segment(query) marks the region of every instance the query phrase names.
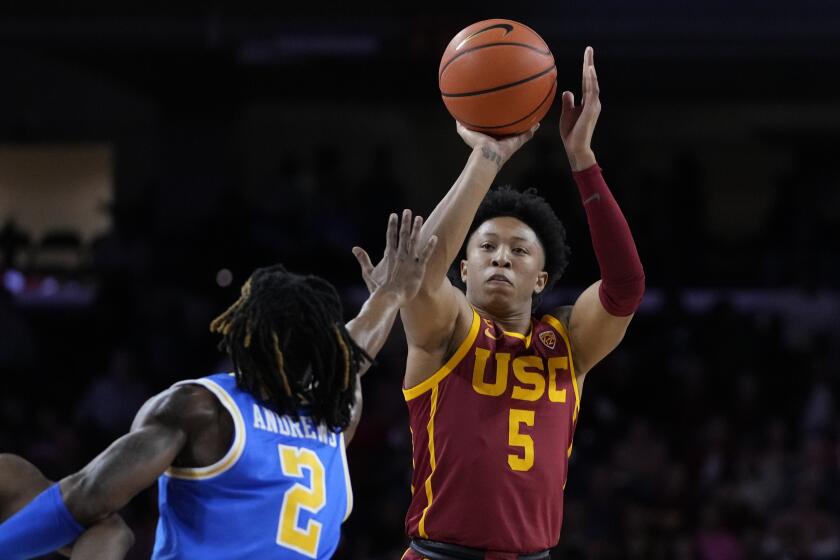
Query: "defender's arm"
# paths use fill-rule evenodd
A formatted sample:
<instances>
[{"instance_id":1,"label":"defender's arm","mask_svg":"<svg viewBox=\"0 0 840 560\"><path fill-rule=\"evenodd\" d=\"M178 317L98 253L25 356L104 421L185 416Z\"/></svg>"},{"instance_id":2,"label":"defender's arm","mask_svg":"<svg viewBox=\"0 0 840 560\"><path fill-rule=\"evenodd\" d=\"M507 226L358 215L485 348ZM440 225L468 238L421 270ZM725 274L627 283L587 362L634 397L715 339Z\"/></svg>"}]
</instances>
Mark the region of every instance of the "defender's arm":
<instances>
[{"instance_id":1,"label":"defender's arm","mask_svg":"<svg viewBox=\"0 0 840 560\"><path fill-rule=\"evenodd\" d=\"M38 495L51 486L52 482L42 474L38 468L21 457L10 454L0 454L0 522L4 521L23 508ZM134 534L119 515L114 514L87 529L72 545L58 551L75 560L97 559L102 560L119 560L123 558L134 543Z\"/></svg>"},{"instance_id":2,"label":"defender's arm","mask_svg":"<svg viewBox=\"0 0 840 560\"><path fill-rule=\"evenodd\" d=\"M219 408L212 394L199 386L185 385L168 390L147 401L136 417L130 433L118 439L83 469L65 478L42 493L0 527L0 558L27 558L51 552L73 541L88 527L104 520L127 504L131 498L154 482L172 463L185 446L189 438L198 433L217 418Z\"/></svg>"},{"instance_id":3,"label":"defender's arm","mask_svg":"<svg viewBox=\"0 0 840 560\"><path fill-rule=\"evenodd\" d=\"M354 247L353 252L361 266L363 278L371 293L357 316L346 325L346 329L355 342L372 358L378 354L388 337L400 306L416 296L426 272L428 263L437 243L437 236L429 236L421 250L418 244L423 228L423 217L417 216L413 221L410 210L404 210L401 224L398 234L396 213L390 216L386 236L386 246L382 262L377 267L381 273L374 279L374 268L367 253L359 247ZM345 443L350 444L361 416L362 406L362 393L359 379L371 365L366 362L362 367L355 382L355 404L351 412L351 423L345 431Z\"/></svg>"}]
</instances>

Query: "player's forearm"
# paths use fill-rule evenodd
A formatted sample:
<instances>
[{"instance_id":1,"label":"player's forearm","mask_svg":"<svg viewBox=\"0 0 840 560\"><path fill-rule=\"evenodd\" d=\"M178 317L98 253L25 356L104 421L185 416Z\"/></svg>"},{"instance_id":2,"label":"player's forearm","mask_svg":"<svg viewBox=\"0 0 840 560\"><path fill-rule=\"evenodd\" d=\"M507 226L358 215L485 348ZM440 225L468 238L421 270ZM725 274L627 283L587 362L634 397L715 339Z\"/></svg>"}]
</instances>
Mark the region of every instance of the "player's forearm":
<instances>
[{"instance_id":1,"label":"player's forearm","mask_svg":"<svg viewBox=\"0 0 840 560\"><path fill-rule=\"evenodd\" d=\"M114 514L97 524L91 527L74 543L70 556L71 560L122 560L134 543L134 534L119 515Z\"/></svg>"},{"instance_id":2,"label":"player's forearm","mask_svg":"<svg viewBox=\"0 0 840 560\"><path fill-rule=\"evenodd\" d=\"M438 235L438 244L428 264L423 284L424 288L438 286L443 280L452 262L458 255L476 211L499 171L501 159L490 147L476 147L471 154L463 171L445 196L428 217L425 223L419 245L423 246L431 235Z\"/></svg>"},{"instance_id":3,"label":"player's forearm","mask_svg":"<svg viewBox=\"0 0 840 560\"><path fill-rule=\"evenodd\" d=\"M354 399L354 404L351 410L351 417L349 425L344 431L344 438L345 446L349 445L353 439L361 418L363 407L363 393L361 387L360 377L358 374L355 380Z\"/></svg>"},{"instance_id":4,"label":"player's forearm","mask_svg":"<svg viewBox=\"0 0 840 560\"><path fill-rule=\"evenodd\" d=\"M599 290L599 296L602 304L608 313L615 316L628 316L636 311L644 294L645 280L644 271L627 221L605 182L600 169L594 161L591 166L573 174L579 190L587 217L594 250L600 267L602 281Z\"/></svg>"},{"instance_id":5,"label":"player's forearm","mask_svg":"<svg viewBox=\"0 0 840 560\"><path fill-rule=\"evenodd\" d=\"M401 303L398 297L392 293L382 290L377 290L366 300L357 316L346 324L346 329L357 345L363 349L371 358L375 358L386 342L392 328ZM366 363L359 372L360 376L367 370L370 364Z\"/></svg>"},{"instance_id":6,"label":"player's forearm","mask_svg":"<svg viewBox=\"0 0 840 560\"><path fill-rule=\"evenodd\" d=\"M593 166L597 163L594 153L590 148L586 148L584 149L567 151L567 155L572 171L577 172L583 171Z\"/></svg>"}]
</instances>

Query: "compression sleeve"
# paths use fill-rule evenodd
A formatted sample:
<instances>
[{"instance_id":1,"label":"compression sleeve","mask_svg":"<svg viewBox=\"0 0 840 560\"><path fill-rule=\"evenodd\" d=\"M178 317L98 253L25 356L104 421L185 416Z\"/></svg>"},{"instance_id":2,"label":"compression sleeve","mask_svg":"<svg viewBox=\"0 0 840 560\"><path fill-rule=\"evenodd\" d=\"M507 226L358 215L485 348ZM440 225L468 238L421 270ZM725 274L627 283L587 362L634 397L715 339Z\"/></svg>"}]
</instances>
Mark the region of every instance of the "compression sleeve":
<instances>
[{"instance_id":1,"label":"compression sleeve","mask_svg":"<svg viewBox=\"0 0 840 560\"><path fill-rule=\"evenodd\" d=\"M58 484L54 484L37 496L21 510L0 525L0 558L7 560L23 560L52 552L76 540L86 530L72 516L64 503Z\"/></svg>"},{"instance_id":2,"label":"compression sleeve","mask_svg":"<svg viewBox=\"0 0 840 560\"><path fill-rule=\"evenodd\" d=\"M589 226L594 250L600 268L602 281L599 292L601 303L608 313L615 316L629 316L637 310L641 302L645 286L645 274L630 229L624 216L606 184L600 167L596 164L586 169L573 173L585 210Z\"/></svg>"}]
</instances>

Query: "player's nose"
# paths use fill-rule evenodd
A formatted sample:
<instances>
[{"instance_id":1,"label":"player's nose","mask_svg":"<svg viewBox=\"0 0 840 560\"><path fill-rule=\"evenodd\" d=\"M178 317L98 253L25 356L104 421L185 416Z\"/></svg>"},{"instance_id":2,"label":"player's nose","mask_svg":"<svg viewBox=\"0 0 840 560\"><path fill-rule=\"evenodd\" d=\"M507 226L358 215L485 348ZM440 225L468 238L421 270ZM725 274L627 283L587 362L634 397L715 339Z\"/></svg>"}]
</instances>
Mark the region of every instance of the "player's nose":
<instances>
[{"instance_id":1,"label":"player's nose","mask_svg":"<svg viewBox=\"0 0 840 560\"><path fill-rule=\"evenodd\" d=\"M506 268L511 268L511 262L510 255L508 251L505 247L499 247L493 256L492 261L493 266L497 267Z\"/></svg>"}]
</instances>

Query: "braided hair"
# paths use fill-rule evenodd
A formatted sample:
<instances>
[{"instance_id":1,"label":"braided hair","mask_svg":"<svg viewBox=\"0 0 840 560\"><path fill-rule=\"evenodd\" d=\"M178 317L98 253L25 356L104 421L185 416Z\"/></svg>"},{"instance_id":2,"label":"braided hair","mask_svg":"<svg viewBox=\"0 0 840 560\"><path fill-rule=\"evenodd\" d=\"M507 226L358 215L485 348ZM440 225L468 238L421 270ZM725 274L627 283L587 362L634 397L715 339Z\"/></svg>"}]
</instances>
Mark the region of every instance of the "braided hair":
<instances>
[{"instance_id":1,"label":"braided hair","mask_svg":"<svg viewBox=\"0 0 840 560\"><path fill-rule=\"evenodd\" d=\"M306 406L316 426L323 421L331 430L342 430L349 425L351 409L355 402L355 378L364 361L373 361L352 339L344 326L342 306L338 294L332 285L318 276L293 274L278 264L256 270L243 285L239 299L209 324L211 332L223 335L219 348L231 357L238 387L274 404L276 412L297 417L299 407Z\"/></svg>"}]
</instances>

